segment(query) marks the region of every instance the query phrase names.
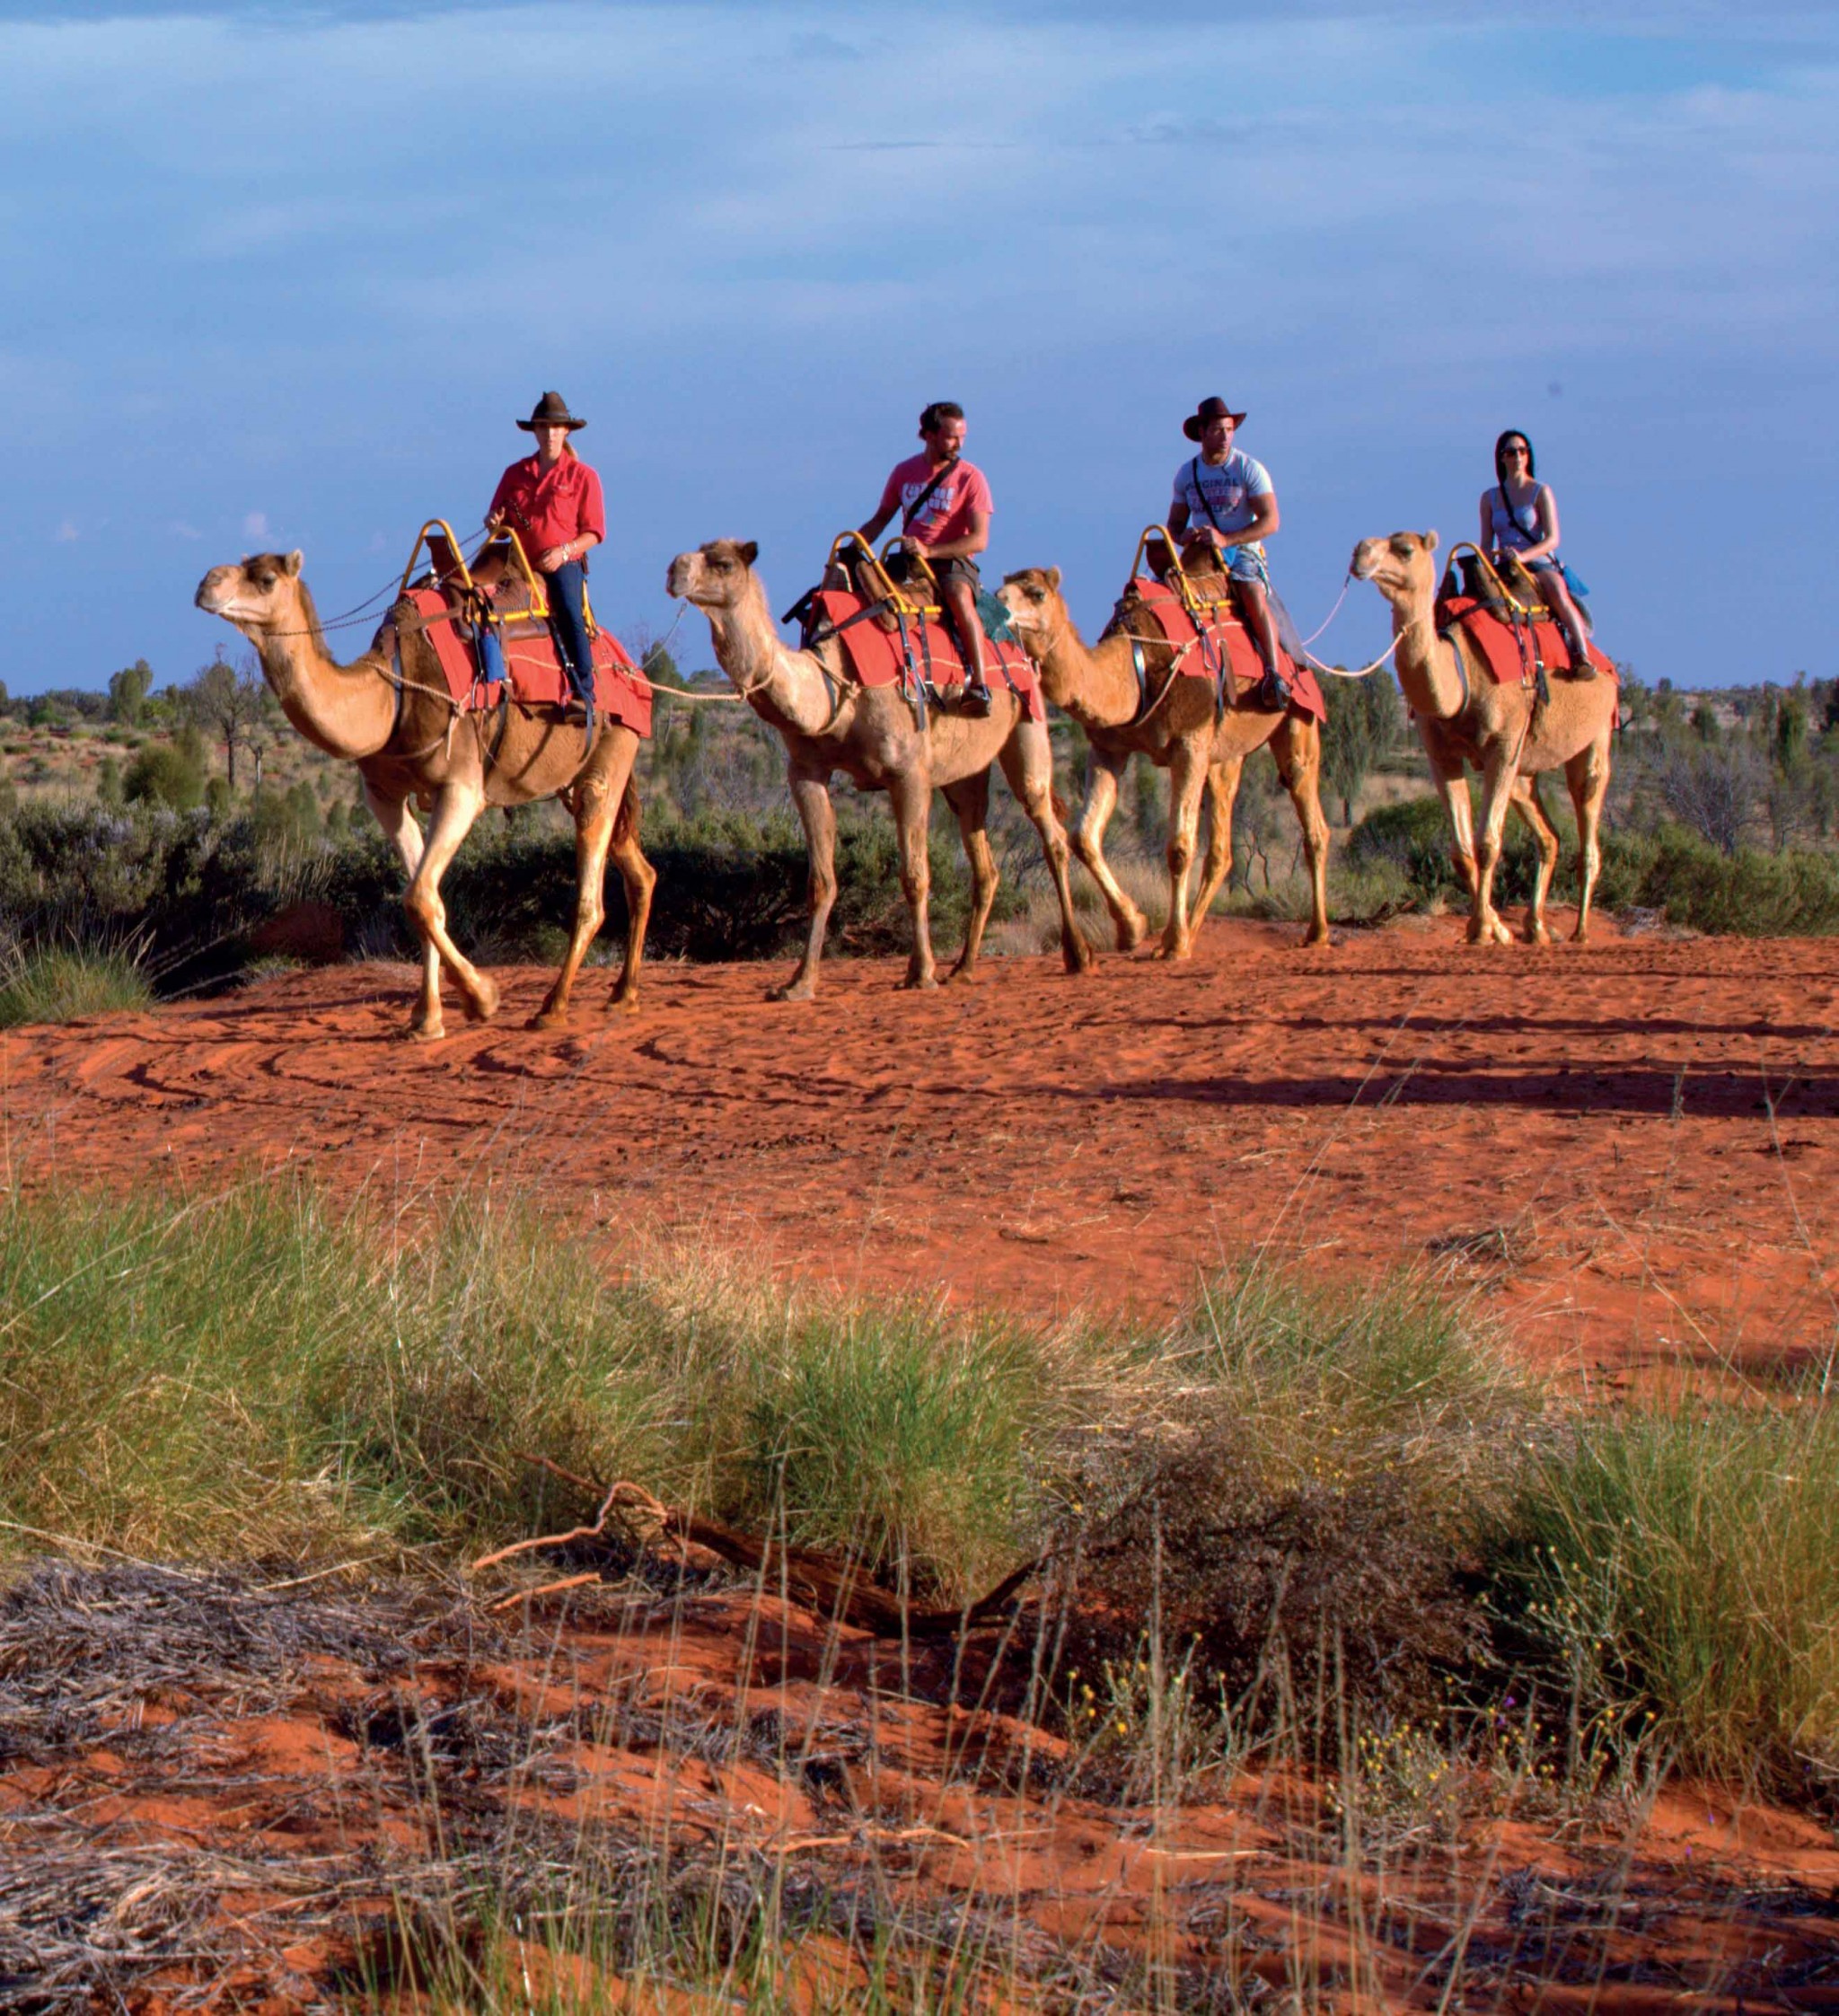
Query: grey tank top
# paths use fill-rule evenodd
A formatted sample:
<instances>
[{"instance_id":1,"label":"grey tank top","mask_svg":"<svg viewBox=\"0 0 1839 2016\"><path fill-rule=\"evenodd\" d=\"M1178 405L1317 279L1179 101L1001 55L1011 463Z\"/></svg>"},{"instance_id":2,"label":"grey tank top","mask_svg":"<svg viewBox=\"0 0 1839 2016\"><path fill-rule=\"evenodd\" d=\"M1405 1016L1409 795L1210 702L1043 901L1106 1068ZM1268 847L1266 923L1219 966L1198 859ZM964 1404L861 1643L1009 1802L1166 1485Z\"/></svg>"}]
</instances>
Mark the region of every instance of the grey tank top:
<instances>
[{"instance_id":1,"label":"grey tank top","mask_svg":"<svg viewBox=\"0 0 1839 2016\"><path fill-rule=\"evenodd\" d=\"M1497 544L1508 550L1519 551L1537 543L1540 538L1537 507L1539 490L1522 506L1510 506L1501 487L1496 487L1491 497L1491 522Z\"/></svg>"}]
</instances>

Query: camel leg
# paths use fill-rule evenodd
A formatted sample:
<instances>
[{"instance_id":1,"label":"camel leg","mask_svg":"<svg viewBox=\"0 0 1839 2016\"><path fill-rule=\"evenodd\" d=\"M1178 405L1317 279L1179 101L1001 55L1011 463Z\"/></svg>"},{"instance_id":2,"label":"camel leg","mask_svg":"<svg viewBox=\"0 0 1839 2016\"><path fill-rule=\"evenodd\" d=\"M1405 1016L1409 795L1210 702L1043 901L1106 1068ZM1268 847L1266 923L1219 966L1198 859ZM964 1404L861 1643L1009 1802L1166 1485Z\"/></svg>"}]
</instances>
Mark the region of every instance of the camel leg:
<instances>
[{"instance_id":1,"label":"camel leg","mask_svg":"<svg viewBox=\"0 0 1839 2016\"><path fill-rule=\"evenodd\" d=\"M1169 910L1158 956L1169 961L1183 961L1191 957L1192 946L1187 912L1187 884L1196 849L1201 797L1207 780L1207 758L1191 739L1175 743L1170 760L1170 813L1166 859L1169 876Z\"/></svg>"},{"instance_id":2,"label":"camel leg","mask_svg":"<svg viewBox=\"0 0 1839 2016\"><path fill-rule=\"evenodd\" d=\"M779 988L770 990L768 998L781 1000L809 1000L814 994L828 920L837 893L834 862L835 823L827 773L806 772L794 764L788 770L789 788L806 836L809 867L807 938L804 953L791 978Z\"/></svg>"},{"instance_id":3,"label":"camel leg","mask_svg":"<svg viewBox=\"0 0 1839 2016\"><path fill-rule=\"evenodd\" d=\"M603 876L617 808L620 805L638 747L638 736L631 729L614 724L604 730L604 759L579 778L572 795L576 836L577 903L568 950L546 999L528 1026L535 1029L549 1029L566 1021L573 984L588 949L603 921Z\"/></svg>"},{"instance_id":4,"label":"camel leg","mask_svg":"<svg viewBox=\"0 0 1839 2016\"><path fill-rule=\"evenodd\" d=\"M1574 941L1588 942L1589 919L1600 866L1599 833L1602 810L1610 780L1610 752L1613 721L1593 743L1571 759L1566 767L1567 780L1576 814L1579 850L1579 903Z\"/></svg>"},{"instance_id":5,"label":"camel leg","mask_svg":"<svg viewBox=\"0 0 1839 2016\"><path fill-rule=\"evenodd\" d=\"M498 988L458 951L446 929L444 908L438 891L441 879L485 802L483 791L473 783L448 782L437 793L419 864L405 896L405 909L426 945L430 942L460 986L469 1020L488 1020L498 1011ZM423 1040L433 1040L439 1029L410 1031Z\"/></svg>"},{"instance_id":6,"label":"camel leg","mask_svg":"<svg viewBox=\"0 0 1839 2016\"><path fill-rule=\"evenodd\" d=\"M1533 834L1539 856L1534 890L1524 928L1524 936L1527 943L1550 944L1550 935L1544 920L1545 903L1551 880L1559 858L1560 842L1540 793L1537 776L1526 773L1516 779L1512 804Z\"/></svg>"},{"instance_id":7,"label":"camel leg","mask_svg":"<svg viewBox=\"0 0 1839 2016\"><path fill-rule=\"evenodd\" d=\"M1444 804L1451 832L1451 859L1471 900L1471 939L1480 936L1474 925L1479 902L1479 878L1473 827L1473 809L1462 760L1430 751L1433 780Z\"/></svg>"},{"instance_id":8,"label":"camel leg","mask_svg":"<svg viewBox=\"0 0 1839 2016\"><path fill-rule=\"evenodd\" d=\"M944 788L945 797L956 815L972 882L972 902L963 949L948 977L951 982L972 982L987 922L1000 880L987 833L990 776L987 770Z\"/></svg>"},{"instance_id":9,"label":"camel leg","mask_svg":"<svg viewBox=\"0 0 1839 2016\"><path fill-rule=\"evenodd\" d=\"M1071 837L1073 851L1093 876L1113 920L1117 950L1127 953L1135 949L1148 931L1148 919L1118 884L1103 855L1103 838L1117 803L1124 759L1104 756L1094 748L1088 754L1086 798Z\"/></svg>"},{"instance_id":10,"label":"camel leg","mask_svg":"<svg viewBox=\"0 0 1839 2016\"><path fill-rule=\"evenodd\" d=\"M1232 861L1231 832L1233 814L1243 770L1243 755L1215 759L1209 766L1206 787L1210 825L1208 847L1202 866L1201 885L1190 911L1190 950L1195 944L1213 904L1230 871Z\"/></svg>"},{"instance_id":11,"label":"camel leg","mask_svg":"<svg viewBox=\"0 0 1839 2016\"><path fill-rule=\"evenodd\" d=\"M999 760L1008 785L1038 833L1054 886L1061 920L1061 948L1065 969L1069 973L1088 971L1093 962L1091 951L1079 929L1070 888L1069 841L1055 808L1052 784L1052 753L1046 723L1024 721L999 752Z\"/></svg>"},{"instance_id":12,"label":"camel leg","mask_svg":"<svg viewBox=\"0 0 1839 2016\"><path fill-rule=\"evenodd\" d=\"M938 985L929 932L929 867L928 837L931 788L928 779L908 772L895 775L889 784L890 806L894 819L901 885L911 917L912 944L909 966L902 985L911 990L933 990Z\"/></svg>"},{"instance_id":13,"label":"camel leg","mask_svg":"<svg viewBox=\"0 0 1839 2016\"><path fill-rule=\"evenodd\" d=\"M1487 750L1483 764L1482 822L1475 850L1477 884L1475 904L1467 933L1470 942L1510 942L1510 934L1493 904L1492 882L1502 848L1505 824L1515 790L1518 774L1505 751L1497 746Z\"/></svg>"},{"instance_id":14,"label":"camel leg","mask_svg":"<svg viewBox=\"0 0 1839 2016\"><path fill-rule=\"evenodd\" d=\"M624 888L628 922L623 964L611 999L611 1007L617 1011L636 1013L644 947L656 875L640 849L638 794L629 778L613 825L611 851Z\"/></svg>"},{"instance_id":15,"label":"camel leg","mask_svg":"<svg viewBox=\"0 0 1839 2016\"><path fill-rule=\"evenodd\" d=\"M382 830L397 849L405 865L405 885L412 883L420 863L424 846L421 828L409 811L406 800L382 799L366 780L364 788L366 802ZM440 993L440 957L432 939L423 938L421 991L408 1027L408 1034L414 1040L438 1040L444 1034Z\"/></svg>"},{"instance_id":16,"label":"camel leg","mask_svg":"<svg viewBox=\"0 0 1839 2016\"><path fill-rule=\"evenodd\" d=\"M1321 738L1319 726L1313 718L1289 712L1271 744L1280 777L1298 815L1311 885L1313 915L1305 943L1316 945L1332 943L1328 914L1326 882L1330 834L1320 800Z\"/></svg>"}]
</instances>

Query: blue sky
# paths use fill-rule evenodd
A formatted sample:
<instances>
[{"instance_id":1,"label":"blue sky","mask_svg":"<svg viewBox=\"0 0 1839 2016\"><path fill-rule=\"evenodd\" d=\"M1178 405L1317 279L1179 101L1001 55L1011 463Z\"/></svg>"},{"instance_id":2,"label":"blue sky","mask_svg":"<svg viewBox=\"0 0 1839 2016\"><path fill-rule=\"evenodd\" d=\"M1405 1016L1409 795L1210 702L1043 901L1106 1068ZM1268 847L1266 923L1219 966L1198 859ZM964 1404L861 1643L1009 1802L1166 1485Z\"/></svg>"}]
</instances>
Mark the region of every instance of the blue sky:
<instances>
[{"instance_id":1,"label":"blue sky","mask_svg":"<svg viewBox=\"0 0 1839 2016\"><path fill-rule=\"evenodd\" d=\"M1693 684L1839 672L1826 632L1839 290L1839 26L1827 5L1290 5L945 4L913 13L843 4L115 4L0 5L0 445L32 620L0 632L0 676L16 691L98 683L138 655L181 680L232 637L189 605L207 567L265 545L301 547L322 612L356 603L399 569L422 516L475 524L538 392L555 385L593 424L577 443L606 479L612 522L595 601L621 632L671 622L661 578L672 553L721 533L754 538L779 607L813 578L831 532L866 515L928 399L959 398L998 501L991 568L1060 564L1082 621L1102 618L1183 453L1180 418L1215 391L1251 410L1241 443L1271 466L1284 511L1272 572L1306 630L1328 612L1357 538L1408 525L1470 538L1498 429L1526 427L1562 506L1566 554L1592 584L1601 639L1645 676ZM1351 663L1384 645L1381 604L1358 587L1319 647ZM698 618L677 633L687 665L708 658Z\"/></svg>"}]
</instances>

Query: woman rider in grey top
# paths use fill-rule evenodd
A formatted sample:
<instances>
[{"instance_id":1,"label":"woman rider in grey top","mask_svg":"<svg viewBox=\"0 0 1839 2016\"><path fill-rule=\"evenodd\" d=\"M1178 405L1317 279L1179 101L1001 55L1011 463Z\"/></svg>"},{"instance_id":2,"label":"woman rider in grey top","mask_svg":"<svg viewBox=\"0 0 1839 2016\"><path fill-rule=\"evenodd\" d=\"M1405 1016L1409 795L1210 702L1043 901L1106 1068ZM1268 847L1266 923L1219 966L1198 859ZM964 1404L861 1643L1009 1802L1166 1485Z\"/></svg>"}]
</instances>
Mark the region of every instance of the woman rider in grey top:
<instances>
[{"instance_id":1,"label":"woman rider in grey top","mask_svg":"<svg viewBox=\"0 0 1839 2016\"><path fill-rule=\"evenodd\" d=\"M1576 677L1596 677L1587 647L1587 625L1558 560L1560 529L1556 502L1550 487L1535 480L1535 460L1529 438L1520 430L1507 430L1497 438L1494 455L1498 484L1483 493L1480 500L1481 550L1496 560L1509 551L1533 574L1545 604L1553 611L1565 634Z\"/></svg>"}]
</instances>

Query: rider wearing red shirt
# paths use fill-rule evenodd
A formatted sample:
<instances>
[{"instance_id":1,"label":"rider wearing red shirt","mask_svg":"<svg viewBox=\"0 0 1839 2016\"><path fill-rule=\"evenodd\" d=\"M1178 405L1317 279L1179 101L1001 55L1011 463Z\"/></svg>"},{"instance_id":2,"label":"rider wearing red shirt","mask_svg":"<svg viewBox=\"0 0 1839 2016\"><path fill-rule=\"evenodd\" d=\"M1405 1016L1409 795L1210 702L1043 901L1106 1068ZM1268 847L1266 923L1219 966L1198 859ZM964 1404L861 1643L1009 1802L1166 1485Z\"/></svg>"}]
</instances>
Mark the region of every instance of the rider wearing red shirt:
<instances>
[{"instance_id":1,"label":"rider wearing red shirt","mask_svg":"<svg viewBox=\"0 0 1839 2016\"><path fill-rule=\"evenodd\" d=\"M925 451L897 464L889 476L875 515L859 528L859 536L871 546L898 510L903 514L902 544L924 558L937 582L967 662L963 707L964 712L987 717L992 707L986 676L982 627L975 606L981 578L973 557L987 549L993 502L984 473L962 457L966 427L962 407L944 401L928 406L920 416L919 431Z\"/></svg>"},{"instance_id":2,"label":"rider wearing red shirt","mask_svg":"<svg viewBox=\"0 0 1839 2016\"><path fill-rule=\"evenodd\" d=\"M605 538L605 523L602 485L596 471L576 456L568 436L587 423L571 415L559 392L546 391L528 418L515 424L537 437L537 453L509 466L499 480L486 516L488 526L514 525L531 564L550 586L551 617L568 682L592 723L594 683L592 653L584 601L586 554Z\"/></svg>"}]
</instances>

